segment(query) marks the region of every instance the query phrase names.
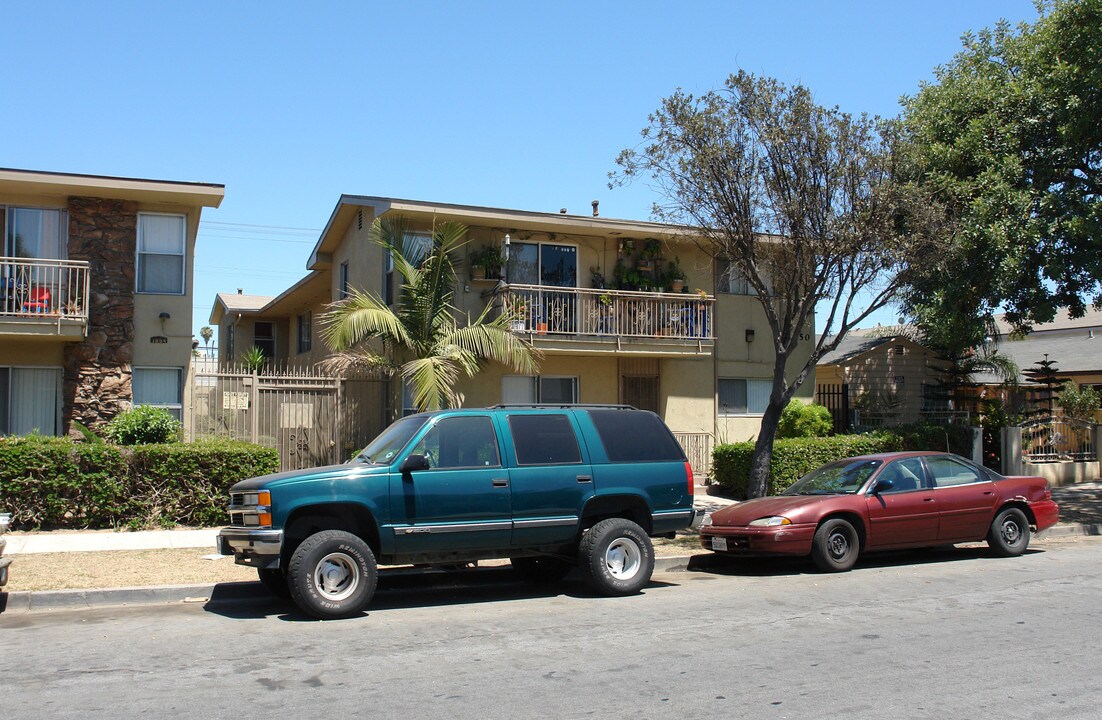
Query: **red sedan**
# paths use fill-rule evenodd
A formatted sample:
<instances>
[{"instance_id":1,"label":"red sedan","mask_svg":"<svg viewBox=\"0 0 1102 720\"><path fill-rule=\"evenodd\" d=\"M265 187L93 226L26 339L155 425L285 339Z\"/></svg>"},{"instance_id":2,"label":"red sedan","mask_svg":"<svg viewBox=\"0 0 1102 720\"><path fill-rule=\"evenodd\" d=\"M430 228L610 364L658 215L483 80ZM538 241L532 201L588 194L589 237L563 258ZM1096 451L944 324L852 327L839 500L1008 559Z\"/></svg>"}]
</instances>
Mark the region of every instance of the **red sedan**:
<instances>
[{"instance_id":1,"label":"red sedan","mask_svg":"<svg viewBox=\"0 0 1102 720\"><path fill-rule=\"evenodd\" d=\"M1006 477L949 453L903 452L849 458L829 463L804 476L782 495L753 499L713 513L700 528L702 547L721 553L744 556L773 554L809 556L822 571L849 571L861 552L943 545L984 540L1000 556L1019 556L1028 546L1031 529L1043 530L1058 522L1058 509L1046 480L1039 477Z\"/></svg>"}]
</instances>

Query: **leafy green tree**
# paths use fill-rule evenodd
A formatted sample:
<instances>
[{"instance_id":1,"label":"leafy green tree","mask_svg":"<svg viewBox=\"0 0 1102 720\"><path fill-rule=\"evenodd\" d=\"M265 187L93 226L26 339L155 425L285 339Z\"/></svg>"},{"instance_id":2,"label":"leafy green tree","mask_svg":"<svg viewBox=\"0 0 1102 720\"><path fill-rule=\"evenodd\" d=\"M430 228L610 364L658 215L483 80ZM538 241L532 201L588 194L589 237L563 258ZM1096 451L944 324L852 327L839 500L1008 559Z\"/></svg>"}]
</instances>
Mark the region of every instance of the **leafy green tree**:
<instances>
[{"instance_id":1,"label":"leafy green tree","mask_svg":"<svg viewBox=\"0 0 1102 720\"><path fill-rule=\"evenodd\" d=\"M538 350L509 330L511 317L504 313L492 318L489 304L477 318L465 317L462 326L457 319L461 313L453 304L455 282L455 253L466 244L467 226L449 221L433 229L432 246L425 254L422 248L404 246L409 223L399 215L376 220L372 230L372 239L392 255L395 268L404 281L393 309L377 296L355 290L345 299L332 304L321 320L324 340L337 353L324 364L330 368L340 370L356 366L379 367L398 373L411 389L415 406L422 411L458 406L461 400L454 388L461 375L473 377L486 362L496 361L519 373L532 374L538 370ZM381 347L371 347L364 341L381 340Z\"/></svg>"},{"instance_id":2,"label":"leafy green tree","mask_svg":"<svg viewBox=\"0 0 1102 720\"><path fill-rule=\"evenodd\" d=\"M1094 388L1087 386L1078 386L1073 383L1069 383L1057 398L1057 402L1064 410L1067 415L1073 418L1082 420L1093 421L1096 413L1102 405L1102 396Z\"/></svg>"},{"instance_id":3,"label":"leafy green tree","mask_svg":"<svg viewBox=\"0 0 1102 720\"><path fill-rule=\"evenodd\" d=\"M1002 304L1008 308L1008 320L1023 327L1050 320L1058 307L1067 306L1073 317L1082 315L1088 302L1100 304L1102 214L1102 0L1051 0L1038 3L1039 20L1012 28L1006 21L963 37L963 49L948 64L935 69L935 82L925 84L915 96L904 99L904 121L912 171L944 212L948 244L944 251L927 259L923 272L911 282L903 304L920 325L934 328L963 347L974 347L983 340L985 320Z\"/></svg>"},{"instance_id":4,"label":"leafy green tree","mask_svg":"<svg viewBox=\"0 0 1102 720\"><path fill-rule=\"evenodd\" d=\"M623 151L616 160L621 170L611 175L613 185L641 177L650 179L663 200L653 208L657 219L692 228L691 235L705 250L726 260L752 287L768 321L774 357L772 387L756 444L750 472L750 496L768 493L770 458L781 413L803 382L812 375L818 359L837 346L845 334L891 300L906 276L907 259L916 254L916 239L931 236L922 229L929 216L927 203L914 203L897 180L896 126L863 115L858 117L816 105L808 89L741 72L728 78L723 89L696 97L678 90L650 115L641 146ZM823 311L819 338L812 338L816 307Z\"/></svg>"}]
</instances>

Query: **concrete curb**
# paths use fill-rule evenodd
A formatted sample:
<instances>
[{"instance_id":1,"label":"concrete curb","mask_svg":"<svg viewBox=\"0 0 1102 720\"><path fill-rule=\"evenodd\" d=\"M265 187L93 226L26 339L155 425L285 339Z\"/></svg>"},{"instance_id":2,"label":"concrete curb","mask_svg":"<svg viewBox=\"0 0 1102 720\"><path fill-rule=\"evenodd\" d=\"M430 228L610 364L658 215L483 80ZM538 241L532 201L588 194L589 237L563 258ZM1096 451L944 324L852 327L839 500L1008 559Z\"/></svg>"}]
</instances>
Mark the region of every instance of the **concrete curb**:
<instances>
[{"instance_id":1,"label":"concrete curb","mask_svg":"<svg viewBox=\"0 0 1102 720\"><path fill-rule=\"evenodd\" d=\"M0 621L4 614L9 614L108 607L121 607L199 603L206 604L257 602L271 602L272 596L258 581L208 584L49 591L27 591L7 593L0 592ZM1078 524L1058 524L1035 535L1038 540L1051 538L1102 535L1102 523ZM689 569L695 555L655 557L654 572L682 572ZM698 555L709 555L703 547Z\"/></svg>"}]
</instances>

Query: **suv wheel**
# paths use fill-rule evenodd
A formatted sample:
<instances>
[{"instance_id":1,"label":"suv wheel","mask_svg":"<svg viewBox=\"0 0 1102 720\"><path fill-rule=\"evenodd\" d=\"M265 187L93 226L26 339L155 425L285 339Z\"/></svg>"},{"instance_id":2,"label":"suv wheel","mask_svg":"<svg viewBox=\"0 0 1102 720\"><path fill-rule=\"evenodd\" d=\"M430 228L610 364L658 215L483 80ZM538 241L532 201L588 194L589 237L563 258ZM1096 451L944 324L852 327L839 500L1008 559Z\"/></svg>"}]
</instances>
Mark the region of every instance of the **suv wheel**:
<instances>
[{"instance_id":1,"label":"suv wheel","mask_svg":"<svg viewBox=\"0 0 1102 720\"><path fill-rule=\"evenodd\" d=\"M289 583L292 599L305 612L319 619L335 619L348 617L358 614L367 607L374 593L377 582L376 560L369 546L359 537L345 531L329 530L312 535L302 542L294 552L288 567Z\"/></svg>"},{"instance_id":2,"label":"suv wheel","mask_svg":"<svg viewBox=\"0 0 1102 720\"><path fill-rule=\"evenodd\" d=\"M594 589L605 595L626 595L636 593L649 582L654 566L654 554L651 540L640 526L629 520L621 518L610 518L599 522L587 531L580 542L579 559L583 575Z\"/></svg>"}]
</instances>

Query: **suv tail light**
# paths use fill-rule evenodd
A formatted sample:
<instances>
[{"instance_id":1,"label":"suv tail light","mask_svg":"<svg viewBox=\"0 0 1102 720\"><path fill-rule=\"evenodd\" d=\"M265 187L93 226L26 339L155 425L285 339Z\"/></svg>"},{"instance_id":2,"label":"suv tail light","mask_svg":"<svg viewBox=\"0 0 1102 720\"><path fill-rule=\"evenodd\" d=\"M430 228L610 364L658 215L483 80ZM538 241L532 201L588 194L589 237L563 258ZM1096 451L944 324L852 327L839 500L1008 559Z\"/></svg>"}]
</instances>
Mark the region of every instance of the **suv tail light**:
<instances>
[{"instance_id":1,"label":"suv tail light","mask_svg":"<svg viewBox=\"0 0 1102 720\"><path fill-rule=\"evenodd\" d=\"M693 496L695 483L693 472L689 462L685 462L685 467L688 487L687 490L689 496Z\"/></svg>"}]
</instances>

